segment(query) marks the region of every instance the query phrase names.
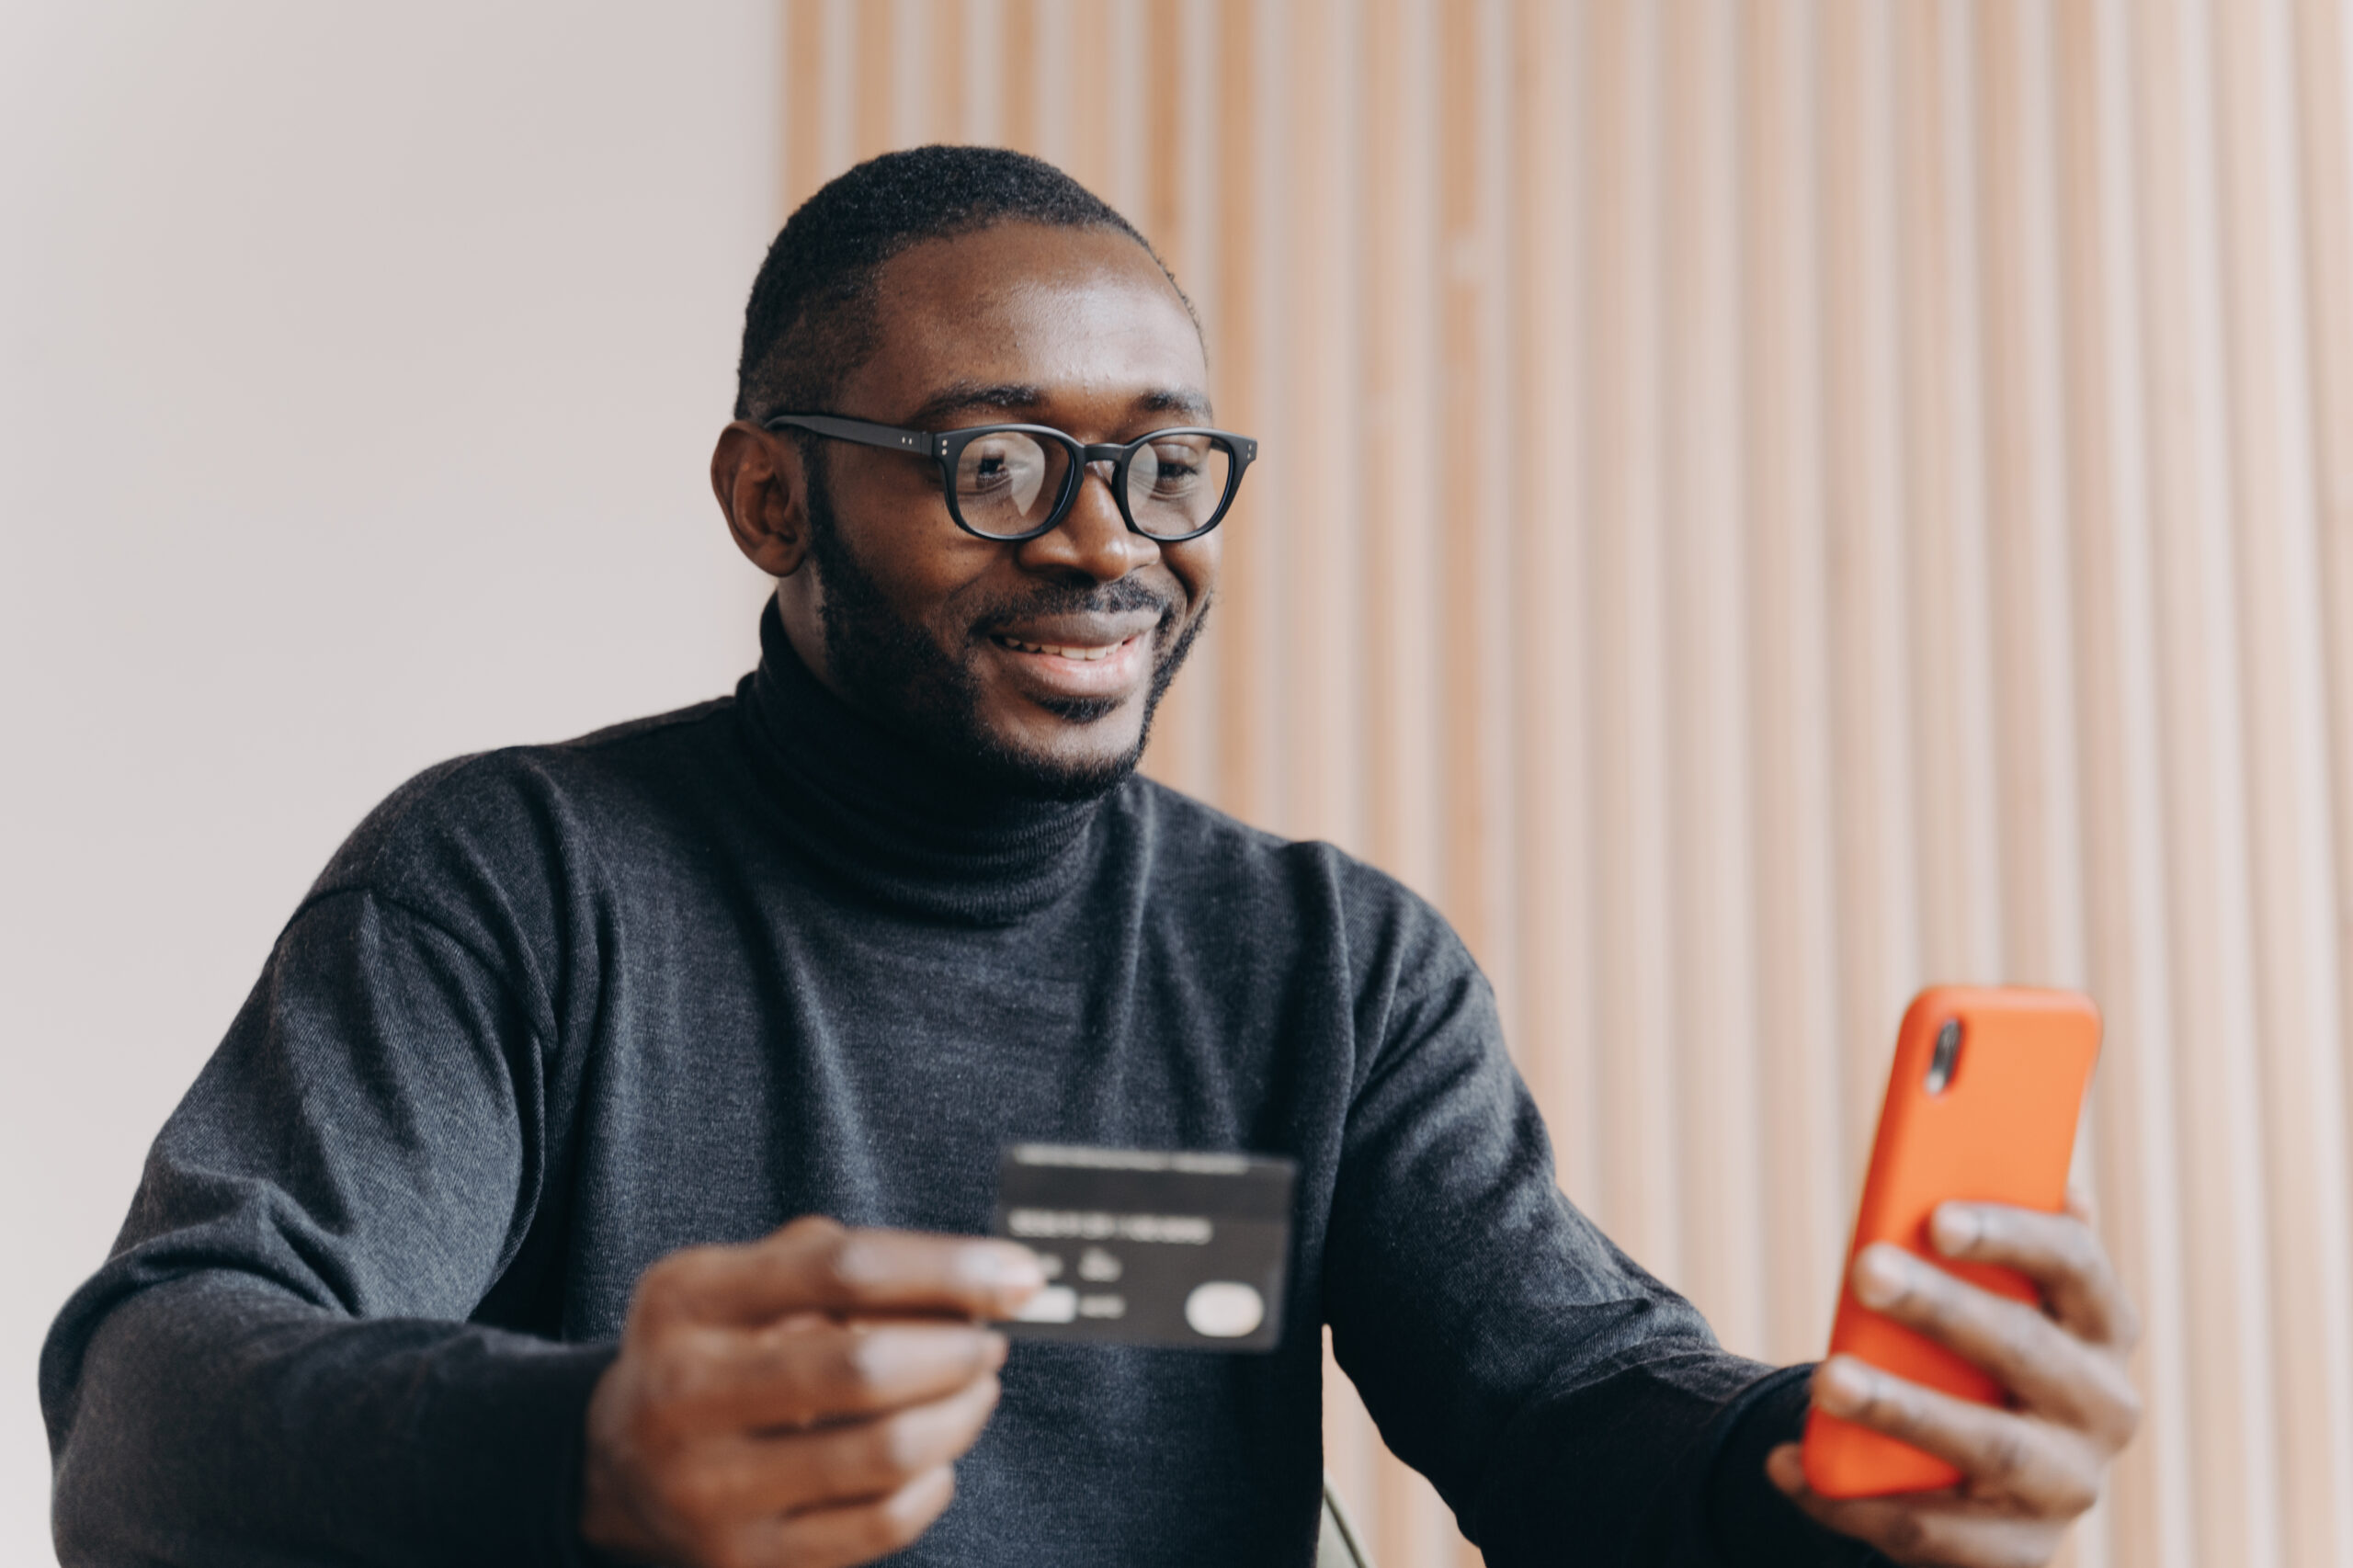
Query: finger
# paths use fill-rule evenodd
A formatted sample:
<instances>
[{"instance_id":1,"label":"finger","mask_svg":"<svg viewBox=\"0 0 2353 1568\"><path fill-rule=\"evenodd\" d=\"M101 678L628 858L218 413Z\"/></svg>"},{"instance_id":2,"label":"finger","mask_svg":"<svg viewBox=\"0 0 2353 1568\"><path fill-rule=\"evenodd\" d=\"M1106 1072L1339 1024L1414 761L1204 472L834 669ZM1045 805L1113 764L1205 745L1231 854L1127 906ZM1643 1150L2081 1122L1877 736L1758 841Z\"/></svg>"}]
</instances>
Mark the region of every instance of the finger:
<instances>
[{"instance_id":1,"label":"finger","mask_svg":"<svg viewBox=\"0 0 2353 1568\"><path fill-rule=\"evenodd\" d=\"M2067 1188L2063 1207L2063 1211L2097 1230L2098 1222L2098 1210L2096 1198L2088 1187L2071 1181Z\"/></svg>"},{"instance_id":2,"label":"finger","mask_svg":"<svg viewBox=\"0 0 2353 1568\"><path fill-rule=\"evenodd\" d=\"M2052 1521L1999 1514L1948 1492L1916 1493L1878 1497L1835 1499L1815 1494L1805 1483L1798 1444L1780 1445L1768 1455L1767 1471L1771 1483L1813 1519L1833 1531L1863 1540L1899 1563L1928 1568L1932 1565L1969 1564L2040 1565L2048 1562L2063 1527Z\"/></svg>"},{"instance_id":3,"label":"finger","mask_svg":"<svg viewBox=\"0 0 2353 1568\"><path fill-rule=\"evenodd\" d=\"M1948 1202L1939 1206L1932 1217L1930 1237L1941 1254L1959 1260L2002 1265L2017 1269L2036 1284L2052 1314L2080 1339L2128 1348L2138 1337L2137 1319L2106 1250L2092 1229L2082 1219L2004 1205Z\"/></svg>"},{"instance_id":4,"label":"finger","mask_svg":"<svg viewBox=\"0 0 2353 1568\"><path fill-rule=\"evenodd\" d=\"M1044 1281L1036 1256L1016 1244L993 1240L876 1230L848 1230L828 1220L801 1219L756 1244L687 1249L657 1264L642 1296L645 1311L710 1323L761 1324L790 1312L812 1310L836 1313L926 1314L979 1319L1010 1316Z\"/></svg>"},{"instance_id":5,"label":"finger","mask_svg":"<svg viewBox=\"0 0 2353 1568\"><path fill-rule=\"evenodd\" d=\"M2108 1433L2125 1429L2133 1400L2123 1369L2115 1359L2100 1356L2034 1308L1979 1288L1890 1244L1869 1246L1858 1259L1852 1284L1860 1303L1938 1342L1989 1373L2026 1405L2086 1429Z\"/></svg>"},{"instance_id":6,"label":"finger","mask_svg":"<svg viewBox=\"0 0 2353 1568\"><path fill-rule=\"evenodd\" d=\"M813 1328L780 1324L757 1330L707 1331L690 1396L711 1419L741 1429L804 1428L833 1421L870 1416L947 1397L1003 1367L1008 1344L1001 1333L961 1324L910 1322L842 1324L822 1319Z\"/></svg>"},{"instance_id":7,"label":"finger","mask_svg":"<svg viewBox=\"0 0 2353 1568\"><path fill-rule=\"evenodd\" d=\"M940 1400L859 1422L749 1439L725 1461L733 1490L715 1502L737 1515L793 1512L870 1500L894 1492L917 1476L964 1455L985 1426L999 1399L1000 1387L993 1375Z\"/></svg>"},{"instance_id":8,"label":"finger","mask_svg":"<svg viewBox=\"0 0 2353 1568\"><path fill-rule=\"evenodd\" d=\"M1963 1489L1971 1497L2012 1499L2039 1514L2070 1518L2088 1508L2097 1496L2097 1476L2086 1473L2082 1456L2052 1440L2049 1429L2020 1415L1959 1399L1893 1376L1850 1357L1836 1355L1814 1370L1811 1391L1814 1404L1828 1414L1892 1437L1959 1467L1964 1474Z\"/></svg>"},{"instance_id":9,"label":"finger","mask_svg":"<svg viewBox=\"0 0 2353 1568\"><path fill-rule=\"evenodd\" d=\"M798 1568L847 1568L899 1551L917 1540L948 1506L955 1493L952 1471L944 1465L915 1477L890 1494L859 1504L818 1509L765 1523L759 1529L747 1561L794 1564Z\"/></svg>"}]
</instances>

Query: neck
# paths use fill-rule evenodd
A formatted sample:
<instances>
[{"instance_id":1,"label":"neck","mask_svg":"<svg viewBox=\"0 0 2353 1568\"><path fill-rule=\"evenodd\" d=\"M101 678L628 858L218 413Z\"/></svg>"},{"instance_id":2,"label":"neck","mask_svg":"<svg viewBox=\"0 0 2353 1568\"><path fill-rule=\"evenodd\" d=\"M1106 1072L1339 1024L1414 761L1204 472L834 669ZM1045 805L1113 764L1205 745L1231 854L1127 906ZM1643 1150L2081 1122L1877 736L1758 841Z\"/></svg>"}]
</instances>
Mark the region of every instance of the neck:
<instances>
[{"instance_id":1,"label":"neck","mask_svg":"<svg viewBox=\"0 0 2353 1568\"><path fill-rule=\"evenodd\" d=\"M1103 797L1066 801L1025 794L897 733L820 684L793 651L771 600L761 619L762 663L739 693L747 733L778 792L783 830L830 873L865 897L921 914L983 924L1008 923L1055 900L1073 886L1084 868L1084 841Z\"/></svg>"}]
</instances>

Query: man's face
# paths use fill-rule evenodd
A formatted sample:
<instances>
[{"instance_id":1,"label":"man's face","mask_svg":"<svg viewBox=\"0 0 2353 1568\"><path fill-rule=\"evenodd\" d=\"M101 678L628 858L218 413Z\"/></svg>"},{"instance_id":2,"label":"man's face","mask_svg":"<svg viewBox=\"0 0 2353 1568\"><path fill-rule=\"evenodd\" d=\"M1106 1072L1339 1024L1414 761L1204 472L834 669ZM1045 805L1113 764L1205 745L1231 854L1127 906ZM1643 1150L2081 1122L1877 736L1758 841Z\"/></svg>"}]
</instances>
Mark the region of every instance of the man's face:
<instances>
[{"instance_id":1,"label":"man's face","mask_svg":"<svg viewBox=\"0 0 2353 1568\"><path fill-rule=\"evenodd\" d=\"M779 599L795 647L832 688L892 726L1038 793L1086 794L1123 778L1140 756L1153 709L1200 624L1215 585L1219 536L1166 545L1128 529L1106 483L1091 472L1068 514L1050 534L1017 543L975 539L950 519L935 460L882 449L827 441L806 476L813 564L785 580ZM830 412L893 426L941 430L1006 420L1051 426L1086 443L1126 442L1154 429L1209 421L1205 363L1194 323L1155 262L1123 234L1016 223L917 245L887 263L877 278L878 348L844 383Z\"/></svg>"}]
</instances>

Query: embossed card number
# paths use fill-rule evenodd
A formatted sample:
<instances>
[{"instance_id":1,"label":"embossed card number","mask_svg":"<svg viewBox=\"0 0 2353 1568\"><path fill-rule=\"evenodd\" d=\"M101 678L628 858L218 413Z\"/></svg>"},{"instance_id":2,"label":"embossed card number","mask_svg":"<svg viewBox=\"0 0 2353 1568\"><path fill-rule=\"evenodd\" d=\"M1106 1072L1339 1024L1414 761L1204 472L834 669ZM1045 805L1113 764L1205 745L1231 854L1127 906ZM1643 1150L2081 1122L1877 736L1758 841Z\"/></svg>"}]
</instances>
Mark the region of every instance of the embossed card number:
<instances>
[{"instance_id":1,"label":"embossed card number","mask_svg":"<svg viewBox=\"0 0 2353 1568\"><path fill-rule=\"evenodd\" d=\"M1120 1150L1024 1143L1007 1149L1003 1157L992 1231L1032 1248L1045 1267L1049 1283L1005 1329L1016 1337L1201 1349L1264 1351L1278 1346L1289 1251L1295 1165L1285 1159L1232 1153Z\"/></svg>"}]
</instances>

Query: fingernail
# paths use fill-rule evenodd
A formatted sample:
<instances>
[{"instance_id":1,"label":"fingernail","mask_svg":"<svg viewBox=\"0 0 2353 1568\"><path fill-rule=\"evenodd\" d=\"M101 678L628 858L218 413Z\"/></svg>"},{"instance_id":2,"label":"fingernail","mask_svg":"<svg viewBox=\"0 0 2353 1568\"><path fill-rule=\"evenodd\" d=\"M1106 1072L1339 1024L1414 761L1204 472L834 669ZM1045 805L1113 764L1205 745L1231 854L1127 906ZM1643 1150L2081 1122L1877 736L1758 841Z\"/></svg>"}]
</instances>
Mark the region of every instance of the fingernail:
<instances>
[{"instance_id":1,"label":"fingernail","mask_svg":"<svg viewBox=\"0 0 2353 1568\"><path fill-rule=\"evenodd\" d=\"M1866 1250L1859 1259L1855 1281L1856 1295L1867 1307L1881 1308L1891 1304L1903 1295L1909 1282L1911 1265L1896 1249L1883 1244L1877 1244Z\"/></svg>"},{"instance_id":2,"label":"fingernail","mask_svg":"<svg viewBox=\"0 0 2353 1568\"><path fill-rule=\"evenodd\" d=\"M1009 1290L1031 1290L1044 1285L1044 1274L1036 1256L1026 1248L1005 1244L974 1248L967 1256L967 1267L978 1282Z\"/></svg>"},{"instance_id":3,"label":"fingernail","mask_svg":"<svg viewBox=\"0 0 2353 1568\"><path fill-rule=\"evenodd\" d=\"M1813 1392L1815 1401L1834 1415L1847 1414L1860 1408L1867 1401L1870 1392L1869 1377L1859 1365L1843 1356L1824 1362L1817 1373Z\"/></svg>"},{"instance_id":4,"label":"fingernail","mask_svg":"<svg viewBox=\"0 0 2353 1568\"><path fill-rule=\"evenodd\" d=\"M1931 1219L1931 1237L1939 1251L1949 1256L1958 1256L1973 1248L1983 1234L1984 1218L1974 1207L1957 1203L1948 1203L1939 1206Z\"/></svg>"},{"instance_id":5,"label":"fingernail","mask_svg":"<svg viewBox=\"0 0 2353 1568\"><path fill-rule=\"evenodd\" d=\"M992 1331L984 1334L984 1358L990 1370L994 1372L1003 1368L1009 1353L1009 1340L1005 1335Z\"/></svg>"}]
</instances>

